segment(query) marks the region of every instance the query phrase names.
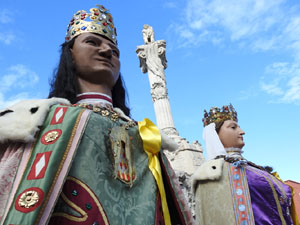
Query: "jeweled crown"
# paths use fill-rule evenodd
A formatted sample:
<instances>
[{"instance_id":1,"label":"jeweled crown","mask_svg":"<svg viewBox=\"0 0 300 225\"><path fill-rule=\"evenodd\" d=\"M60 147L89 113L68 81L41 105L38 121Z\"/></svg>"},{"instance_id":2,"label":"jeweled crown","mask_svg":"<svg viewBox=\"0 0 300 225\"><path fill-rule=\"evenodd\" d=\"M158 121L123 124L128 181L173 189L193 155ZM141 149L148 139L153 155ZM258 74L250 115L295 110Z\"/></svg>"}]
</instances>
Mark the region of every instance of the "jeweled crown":
<instances>
[{"instance_id":1,"label":"jeweled crown","mask_svg":"<svg viewBox=\"0 0 300 225\"><path fill-rule=\"evenodd\" d=\"M91 8L89 13L84 10L80 10L75 13L72 18L68 26L66 36L64 40L69 41L80 34L87 32L95 33L102 35L106 37L114 43L117 44L116 36L117 36L116 32L116 28L114 27L112 15L109 12L104 6L96 4L97 8Z\"/></svg>"},{"instance_id":2,"label":"jeweled crown","mask_svg":"<svg viewBox=\"0 0 300 225\"><path fill-rule=\"evenodd\" d=\"M205 109L204 112L204 118L202 119L204 127L211 123L215 123L222 122L228 120L232 120L238 122L237 115L237 113L231 103L229 106L224 106L223 105L222 110L220 108L216 107L212 107L209 112L209 114Z\"/></svg>"}]
</instances>

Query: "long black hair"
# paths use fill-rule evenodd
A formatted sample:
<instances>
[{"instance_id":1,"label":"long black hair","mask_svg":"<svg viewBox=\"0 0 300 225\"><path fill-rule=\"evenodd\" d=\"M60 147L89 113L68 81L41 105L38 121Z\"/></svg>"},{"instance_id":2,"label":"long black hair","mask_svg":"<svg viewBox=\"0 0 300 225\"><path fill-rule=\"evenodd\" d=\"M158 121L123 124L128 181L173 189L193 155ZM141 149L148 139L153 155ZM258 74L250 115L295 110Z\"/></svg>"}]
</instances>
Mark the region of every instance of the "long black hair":
<instances>
[{"instance_id":1,"label":"long black hair","mask_svg":"<svg viewBox=\"0 0 300 225\"><path fill-rule=\"evenodd\" d=\"M50 80L50 90L48 98L55 97L59 97L68 99L72 104L76 103L76 97L80 92L78 83L76 77L75 65L74 65L72 57L71 50L74 44L75 38L70 41L63 43L61 46L61 54L59 64L57 68L54 71L52 80ZM113 106L121 109L125 114L125 115L130 116L130 110L127 104L127 93L124 82L122 78L121 73L115 85L112 90L112 96Z\"/></svg>"}]
</instances>

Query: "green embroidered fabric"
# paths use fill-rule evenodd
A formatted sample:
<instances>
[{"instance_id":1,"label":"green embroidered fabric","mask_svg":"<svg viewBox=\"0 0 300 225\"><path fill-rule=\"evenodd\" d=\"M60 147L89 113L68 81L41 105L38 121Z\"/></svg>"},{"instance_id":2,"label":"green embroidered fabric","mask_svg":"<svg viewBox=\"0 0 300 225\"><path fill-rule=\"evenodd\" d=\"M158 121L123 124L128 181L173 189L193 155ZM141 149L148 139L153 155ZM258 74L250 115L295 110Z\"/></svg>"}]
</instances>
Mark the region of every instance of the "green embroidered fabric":
<instances>
[{"instance_id":1,"label":"green embroidered fabric","mask_svg":"<svg viewBox=\"0 0 300 225\"><path fill-rule=\"evenodd\" d=\"M128 130L129 136L131 137L134 165L136 169L136 176L132 187L128 184L122 182L119 178L115 179L113 175L114 170L112 148L109 135L111 129L115 126L120 126L127 122L121 121L113 121L108 117L104 117L96 113L92 113L89 120L79 146L71 168L69 172L69 176L75 177L87 185L94 192L101 204L111 225L114 224L118 225L125 224L155 224L155 216L157 187L154 179L148 167L148 158L143 149L143 144L139 134L137 126L131 127ZM76 216L80 216L60 198L55 208L54 213L63 212Z\"/></svg>"}]
</instances>

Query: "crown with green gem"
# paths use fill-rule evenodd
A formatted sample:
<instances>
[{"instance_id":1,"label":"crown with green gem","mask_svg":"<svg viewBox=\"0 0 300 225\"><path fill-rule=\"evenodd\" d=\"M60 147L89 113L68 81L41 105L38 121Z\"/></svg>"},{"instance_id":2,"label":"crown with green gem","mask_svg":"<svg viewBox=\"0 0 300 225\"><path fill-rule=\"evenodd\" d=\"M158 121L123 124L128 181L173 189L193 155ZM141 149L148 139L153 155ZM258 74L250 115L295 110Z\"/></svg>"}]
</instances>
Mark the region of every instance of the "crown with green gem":
<instances>
[{"instance_id":1,"label":"crown with green gem","mask_svg":"<svg viewBox=\"0 0 300 225\"><path fill-rule=\"evenodd\" d=\"M65 40L68 41L72 40L75 37L83 33L89 32L98 34L102 35L106 37L114 43L117 44L116 36L117 36L116 32L116 28L114 27L112 15L109 12L104 6L100 5L96 5L97 7L90 9L88 13L84 10L80 10L75 13L72 18L68 26L66 35Z\"/></svg>"},{"instance_id":2,"label":"crown with green gem","mask_svg":"<svg viewBox=\"0 0 300 225\"><path fill-rule=\"evenodd\" d=\"M232 105L231 103L229 106L223 106L222 109L221 109L217 107L212 107L208 113L205 109L204 112L204 118L202 119L204 127L210 124L211 123L216 123L223 122L227 120L232 120L238 122L237 115L237 113Z\"/></svg>"}]
</instances>

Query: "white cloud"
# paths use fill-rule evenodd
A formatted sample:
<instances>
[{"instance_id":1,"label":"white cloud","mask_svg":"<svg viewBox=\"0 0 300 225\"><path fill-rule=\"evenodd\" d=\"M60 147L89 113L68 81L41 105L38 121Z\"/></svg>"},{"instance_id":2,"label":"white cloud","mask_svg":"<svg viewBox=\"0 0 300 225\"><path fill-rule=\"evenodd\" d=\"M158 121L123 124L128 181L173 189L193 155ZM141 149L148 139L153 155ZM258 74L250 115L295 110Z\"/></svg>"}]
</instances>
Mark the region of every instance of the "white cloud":
<instances>
[{"instance_id":1,"label":"white cloud","mask_svg":"<svg viewBox=\"0 0 300 225\"><path fill-rule=\"evenodd\" d=\"M229 43L235 44L239 48L247 49L254 52L261 51L266 52L272 50L272 51L288 53L291 57L293 62L300 62L300 26L299 5L293 5L286 0L242 0L238 1L234 0L188 0L181 21L172 25L171 27L177 35L178 47L195 46L208 42L221 47L225 46ZM259 83L261 90L274 98L274 102L300 104L300 63L284 62L286 63L274 63L266 67L266 70ZM243 93L243 98L247 98L252 95L250 90Z\"/></svg>"},{"instance_id":2,"label":"white cloud","mask_svg":"<svg viewBox=\"0 0 300 225\"><path fill-rule=\"evenodd\" d=\"M2 9L1 11L0 9L0 23L4 24L9 23L11 23L13 20L13 16L12 12L6 9Z\"/></svg>"},{"instance_id":3,"label":"white cloud","mask_svg":"<svg viewBox=\"0 0 300 225\"><path fill-rule=\"evenodd\" d=\"M215 44L221 44L225 41L236 43L240 46L246 47L254 51L267 51L273 49L285 49L292 50L295 55L300 55L300 17L298 11L293 8L286 0L243 0L239 1L233 0L188 0L183 15L179 17L183 20L171 25L172 28L178 36L179 46L198 45L206 41Z\"/></svg>"},{"instance_id":4,"label":"white cloud","mask_svg":"<svg viewBox=\"0 0 300 225\"><path fill-rule=\"evenodd\" d=\"M261 81L260 86L262 90L272 96L276 97L276 100L273 100L273 102L281 103L285 103L300 104L300 63L295 63L291 64L286 62L280 62L278 63L274 63L266 68L266 72L264 76L261 77Z\"/></svg>"},{"instance_id":5,"label":"white cloud","mask_svg":"<svg viewBox=\"0 0 300 225\"><path fill-rule=\"evenodd\" d=\"M287 103L293 103L300 104L300 74L297 74L297 75L290 79L288 83L288 88L284 95L282 96L281 101Z\"/></svg>"},{"instance_id":6,"label":"white cloud","mask_svg":"<svg viewBox=\"0 0 300 225\"><path fill-rule=\"evenodd\" d=\"M20 64L12 66L8 69L8 73L1 75L0 84L0 92L5 92L9 90L16 89L23 89L27 87L31 87L38 82L39 78L37 74L36 73L32 71L24 65Z\"/></svg>"},{"instance_id":7,"label":"white cloud","mask_svg":"<svg viewBox=\"0 0 300 225\"><path fill-rule=\"evenodd\" d=\"M283 95L283 93L284 93L282 89L278 87L279 84L277 80L274 80L274 81L268 84L264 83L266 82L261 82L261 89L269 94L274 95Z\"/></svg>"},{"instance_id":8,"label":"white cloud","mask_svg":"<svg viewBox=\"0 0 300 225\"><path fill-rule=\"evenodd\" d=\"M17 102L21 100L28 99L30 98L29 92L28 88L32 89L37 83L39 79L38 75L34 71L30 70L27 66L21 64L17 64L7 69L7 73L0 74L0 109L4 108ZM38 97L37 95L33 97Z\"/></svg>"},{"instance_id":9,"label":"white cloud","mask_svg":"<svg viewBox=\"0 0 300 225\"><path fill-rule=\"evenodd\" d=\"M3 25L0 27L2 31L1 33L0 31L0 42L5 43L3 44L7 45L11 44L16 38L15 36L12 32L6 31L8 30L5 26L7 24L13 22L13 15L9 10L5 9L0 9L0 25Z\"/></svg>"},{"instance_id":10,"label":"white cloud","mask_svg":"<svg viewBox=\"0 0 300 225\"><path fill-rule=\"evenodd\" d=\"M0 26L1 24L0 30L1 28L0 37L0 42L5 43L3 44L8 45L12 43L16 38L16 36L10 31L12 27L7 27L9 26L8 24L13 22L13 13L10 11L6 9L0 9Z\"/></svg>"},{"instance_id":11,"label":"white cloud","mask_svg":"<svg viewBox=\"0 0 300 225\"><path fill-rule=\"evenodd\" d=\"M2 42L7 45L11 44L13 40L14 41L16 39L15 35L11 33L4 33L0 32L0 42Z\"/></svg>"}]
</instances>

